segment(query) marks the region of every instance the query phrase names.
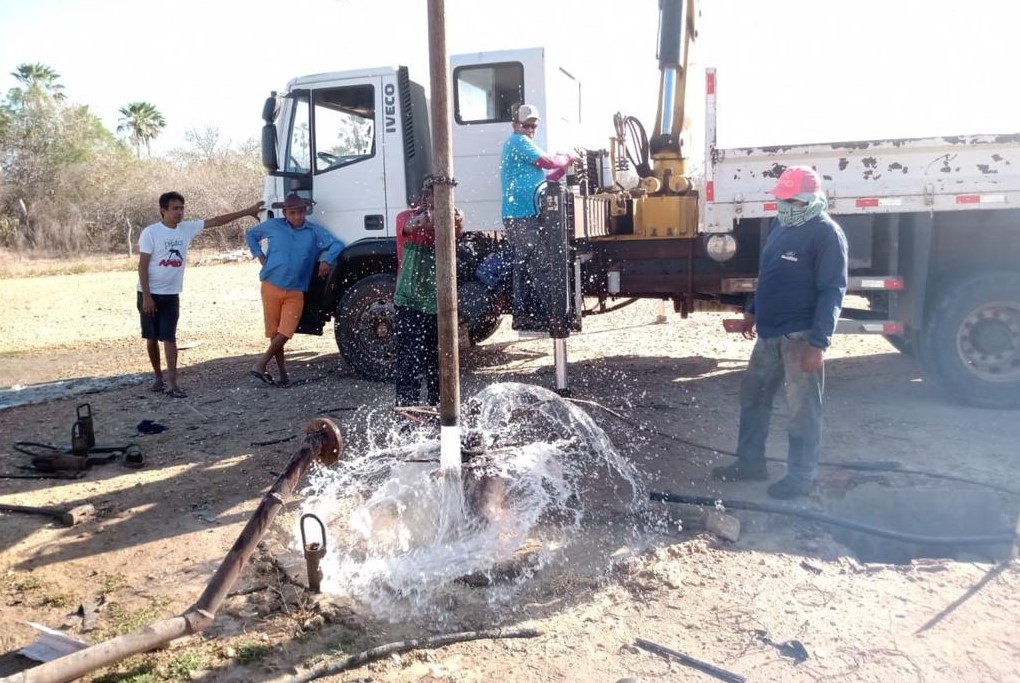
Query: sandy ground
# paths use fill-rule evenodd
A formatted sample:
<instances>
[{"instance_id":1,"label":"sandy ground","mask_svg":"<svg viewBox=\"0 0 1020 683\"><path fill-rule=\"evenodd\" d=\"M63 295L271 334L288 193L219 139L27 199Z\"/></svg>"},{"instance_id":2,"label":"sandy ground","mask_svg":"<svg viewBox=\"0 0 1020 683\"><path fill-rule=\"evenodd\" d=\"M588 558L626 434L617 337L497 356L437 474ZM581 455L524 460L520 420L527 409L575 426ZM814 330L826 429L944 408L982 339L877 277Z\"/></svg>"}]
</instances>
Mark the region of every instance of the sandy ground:
<instances>
[{"instance_id":1,"label":"sandy ground","mask_svg":"<svg viewBox=\"0 0 1020 683\"><path fill-rule=\"evenodd\" d=\"M456 629L536 628L538 638L483 640L393 656L332 678L347 681L522 681L711 680L708 675L640 650L634 642L641 637L758 681L903 681L1020 680L1020 571L1001 563L1004 547L956 548L954 559L914 559L917 548L862 542L825 526L789 517L732 511L744 528L735 544L694 528L681 533L650 526L596 493L577 543L519 588L511 604L490 609L485 588L462 587L442 624L417 613L391 623L329 596L316 599L301 590L302 560L286 549L297 500L277 522L209 631L101 673L103 680L273 680L310 664L398 640ZM197 598L267 487L282 469L309 420L324 415L338 422L354 449L387 423L393 387L358 380L338 357L332 337L298 337L288 348L296 387L279 391L245 376L262 345L255 265L244 263L189 268L180 333L183 400L153 394L133 376L148 369L134 311L133 274L120 272L0 280L5 315L0 323L0 387L25 387L74 378L129 378L119 388L0 410L0 475L25 477L28 458L12 449L17 440L67 445L77 404L90 402L99 444L139 445L147 464L140 471L114 463L94 467L80 480L0 478L0 503L26 505L96 505L100 519L69 529L35 515L0 514L1 676L28 666L15 652L34 637L27 620L59 628L94 642L183 611ZM569 342L574 397L599 403L620 416L589 405L591 413L638 472L643 489L764 501L764 484L718 485L707 476L710 466L731 460L711 449L732 450L736 434L736 390L751 344L722 332L719 314L655 324L656 304L647 302L586 321L586 331ZM1016 413L973 409L953 403L880 338L841 337L827 357L826 460L850 463L887 462L1020 491L1020 424ZM884 526L933 535L992 533L1013 527L1017 495L920 474L827 468L808 504ZM493 381L554 384L549 340L519 340L506 323L494 337L462 356L462 394L467 397ZM769 455L784 456L783 407L778 406ZM145 418L169 426L163 434L140 436L134 427ZM97 621L89 631L74 612L99 602ZM809 658L799 664L779 643L801 642ZM674 519L691 511L665 505L657 511ZM27 392L0 392L1 404ZM82 382L53 385L58 394Z\"/></svg>"}]
</instances>

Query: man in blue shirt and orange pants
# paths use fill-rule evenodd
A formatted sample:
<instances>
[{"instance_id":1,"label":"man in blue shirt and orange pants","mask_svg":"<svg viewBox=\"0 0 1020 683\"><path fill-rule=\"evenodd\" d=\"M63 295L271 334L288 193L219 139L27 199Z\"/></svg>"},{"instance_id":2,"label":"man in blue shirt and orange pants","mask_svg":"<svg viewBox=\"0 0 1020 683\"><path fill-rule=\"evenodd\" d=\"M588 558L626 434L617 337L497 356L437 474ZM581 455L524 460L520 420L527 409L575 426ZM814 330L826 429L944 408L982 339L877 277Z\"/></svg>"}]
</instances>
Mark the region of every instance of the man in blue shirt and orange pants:
<instances>
[{"instance_id":1,"label":"man in blue shirt and orange pants","mask_svg":"<svg viewBox=\"0 0 1020 683\"><path fill-rule=\"evenodd\" d=\"M821 436L824 377L822 354L828 347L840 313L847 284L848 255L847 242L841 227L826 213L827 203L818 174L808 166L787 167L771 192L777 199L777 212L761 254L756 292L744 315L743 332L745 338L757 340L739 390L741 410L736 464L714 468L713 477L723 480L768 480L765 450L774 395L784 383L790 415L787 475L767 488L768 496L787 500L809 493L813 485L818 465Z\"/></svg>"},{"instance_id":2,"label":"man in blue shirt and orange pants","mask_svg":"<svg viewBox=\"0 0 1020 683\"><path fill-rule=\"evenodd\" d=\"M318 259L317 277L327 278L333 263L344 247L343 242L337 240L324 228L307 220L307 209L315 203L291 192L283 202L274 203L271 207L283 209L284 218L272 218L246 230L245 239L253 257L261 263L260 278L266 337L270 339L269 347L252 368L250 374L264 383L284 387L291 385L284 363L284 346L295 333L300 320L304 302L304 295L310 283L313 269ZM275 357L280 377L276 381L267 371L268 363ZM264 252L260 243L263 239L268 241L268 253Z\"/></svg>"}]
</instances>

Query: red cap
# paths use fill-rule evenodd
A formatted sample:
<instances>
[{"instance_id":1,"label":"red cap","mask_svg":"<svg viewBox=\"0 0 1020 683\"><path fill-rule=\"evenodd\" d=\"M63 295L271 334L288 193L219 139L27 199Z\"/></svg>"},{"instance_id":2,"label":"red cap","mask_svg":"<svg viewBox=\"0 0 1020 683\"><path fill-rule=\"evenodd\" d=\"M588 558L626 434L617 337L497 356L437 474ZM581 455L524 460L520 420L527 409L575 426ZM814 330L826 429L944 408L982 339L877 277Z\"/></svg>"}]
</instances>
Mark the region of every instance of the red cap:
<instances>
[{"instance_id":1,"label":"red cap","mask_svg":"<svg viewBox=\"0 0 1020 683\"><path fill-rule=\"evenodd\" d=\"M807 166L792 166L783 171L776 186L769 192L781 200L788 200L801 193L816 193L820 191L821 185L821 179L813 169Z\"/></svg>"}]
</instances>

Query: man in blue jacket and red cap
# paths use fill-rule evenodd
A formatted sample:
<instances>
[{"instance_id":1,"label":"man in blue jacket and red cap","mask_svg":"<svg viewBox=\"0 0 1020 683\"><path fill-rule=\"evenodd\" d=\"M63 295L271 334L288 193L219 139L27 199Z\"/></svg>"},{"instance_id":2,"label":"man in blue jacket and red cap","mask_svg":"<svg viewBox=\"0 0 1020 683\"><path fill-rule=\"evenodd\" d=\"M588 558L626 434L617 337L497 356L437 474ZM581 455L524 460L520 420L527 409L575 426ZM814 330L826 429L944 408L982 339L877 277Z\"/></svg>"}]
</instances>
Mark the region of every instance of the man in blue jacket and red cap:
<instances>
[{"instance_id":1,"label":"man in blue jacket and red cap","mask_svg":"<svg viewBox=\"0 0 1020 683\"><path fill-rule=\"evenodd\" d=\"M828 204L818 174L808 166L787 167L770 193L776 197L778 214L771 226L761 254L756 291L744 314L743 333L746 339L757 339L739 390L741 410L736 464L713 469L713 477L723 480L768 480L765 449L774 396L784 384L790 414L787 475L767 488L768 496L785 500L807 494L813 486L818 465L821 438L824 377L823 352L829 347L840 313L847 284L848 254L846 238L840 226L826 213Z\"/></svg>"}]
</instances>

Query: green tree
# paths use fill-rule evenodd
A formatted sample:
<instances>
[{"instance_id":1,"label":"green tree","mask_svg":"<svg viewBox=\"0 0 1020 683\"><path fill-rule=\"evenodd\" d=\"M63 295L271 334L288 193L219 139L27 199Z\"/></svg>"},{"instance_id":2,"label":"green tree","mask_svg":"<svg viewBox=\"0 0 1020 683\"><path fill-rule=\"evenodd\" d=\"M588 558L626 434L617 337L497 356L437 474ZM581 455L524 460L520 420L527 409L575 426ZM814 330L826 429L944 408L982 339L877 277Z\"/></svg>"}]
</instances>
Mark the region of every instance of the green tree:
<instances>
[{"instance_id":1,"label":"green tree","mask_svg":"<svg viewBox=\"0 0 1020 683\"><path fill-rule=\"evenodd\" d=\"M60 76L53 68L41 63L22 63L11 74L23 87L11 89L9 97L13 103L24 105L29 104L44 105L59 104L65 100L64 87L59 81Z\"/></svg>"},{"instance_id":2,"label":"green tree","mask_svg":"<svg viewBox=\"0 0 1020 683\"><path fill-rule=\"evenodd\" d=\"M0 229L2 242L33 246L53 244L53 230L62 229L61 240L67 245L85 238L80 232L51 218L69 201L67 187L60 187L68 169L107 152L117 154L123 149L113 136L85 106L66 103L58 73L44 64L20 64L12 74L19 83L0 100Z\"/></svg>"},{"instance_id":3,"label":"green tree","mask_svg":"<svg viewBox=\"0 0 1020 683\"><path fill-rule=\"evenodd\" d=\"M127 136L130 143L139 157L141 146L145 146L147 154L151 157L150 142L161 134L166 125L165 118L152 103L139 101L131 103L119 110L121 117L118 124L117 133Z\"/></svg>"}]
</instances>

